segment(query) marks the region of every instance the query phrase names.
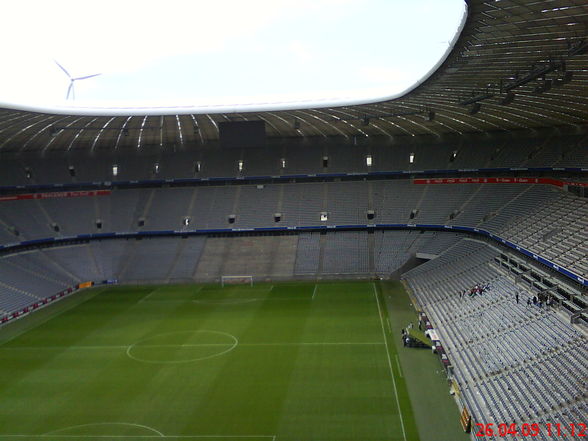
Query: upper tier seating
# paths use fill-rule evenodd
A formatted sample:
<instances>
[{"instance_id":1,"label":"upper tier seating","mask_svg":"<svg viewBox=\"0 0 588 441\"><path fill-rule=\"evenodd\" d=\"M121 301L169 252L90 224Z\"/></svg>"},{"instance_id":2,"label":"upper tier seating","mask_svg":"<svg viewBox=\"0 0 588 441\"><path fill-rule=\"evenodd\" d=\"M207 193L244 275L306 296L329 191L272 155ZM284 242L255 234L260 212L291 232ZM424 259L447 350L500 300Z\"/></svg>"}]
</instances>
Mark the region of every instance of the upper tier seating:
<instances>
[{"instance_id":1,"label":"upper tier seating","mask_svg":"<svg viewBox=\"0 0 588 441\"><path fill-rule=\"evenodd\" d=\"M221 152L217 146L198 146L197 150L158 149L151 153L148 148L140 152L88 153L73 151L64 156L62 152L44 152L42 157L21 153L13 157L4 153L0 166L0 185L46 184L105 181L145 180L149 179L230 177L243 176L270 176L300 174L417 170L447 170L481 168L518 167L588 167L588 138L582 135L552 137L541 136L533 139L520 139L488 137L484 136L453 144L445 140L441 143L421 144L391 144L389 139L370 138L368 143L359 142L357 146L349 142L317 141L311 144L288 143L278 146L242 149L225 149ZM372 156L372 166L368 167L366 163L366 155ZM236 164L243 159L244 168L240 173ZM328 159L328 167L322 167L325 155ZM112 166L117 164L117 176L113 175ZM70 165L74 171L72 176Z\"/></svg>"},{"instance_id":2,"label":"upper tier seating","mask_svg":"<svg viewBox=\"0 0 588 441\"><path fill-rule=\"evenodd\" d=\"M588 275L588 199L579 198L570 194L560 193L556 197L550 198L544 205L539 205L527 216L519 214L503 228L502 233L504 237L576 273L584 276Z\"/></svg>"},{"instance_id":3,"label":"upper tier seating","mask_svg":"<svg viewBox=\"0 0 588 441\"><path fill-rule=\"evenodd\" d=\"M33 239L69 236L87 233L122 232L148 230L185 230L215 228L283 227L298 226L413 223L467 226L486 229L518 244L582 276L588 276L588 200L545 185L505 184L480 184L417 185L408 180L340 182L219 186L206 186L187 188L157 188L113 190L110 196L25 200L0 202L0 243L4 244ZM368 210L375 210L375 218L369 222L367 218ZM279 222L274 221L277 213L281 215ZM321 213L326 214L327 220L321 220ZM234 223L229 223L229 216L234 216Z\"/></svg>"}]
</instances>

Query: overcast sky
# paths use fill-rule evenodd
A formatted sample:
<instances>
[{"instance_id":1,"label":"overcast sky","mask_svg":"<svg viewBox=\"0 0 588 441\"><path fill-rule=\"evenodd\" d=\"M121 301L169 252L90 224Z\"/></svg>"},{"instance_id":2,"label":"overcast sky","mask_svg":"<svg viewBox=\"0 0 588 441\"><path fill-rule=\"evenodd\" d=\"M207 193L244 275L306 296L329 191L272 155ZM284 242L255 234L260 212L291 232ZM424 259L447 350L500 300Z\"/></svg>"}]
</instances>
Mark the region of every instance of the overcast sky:
<instances>
[{"instance_id":1,"label":"overcast sky","mask_svg":"<svg viewBox=\"0 0 588 441\"><path fill-rule=\"evenodd\" d=\"M16 1L3 3L0 25L3 60L0 71L0 103L90 106L157 106L254 103L389 96L405 90L429 71L446 51L462 19L465 6L463 0L225 0L159 1L103 0L99 2L43 0L20 2ZM70 81L53 60L64 66L73 77L101 73L101 76L75 82L75 101L64 101Z\"/></svg>"}]
</instances>

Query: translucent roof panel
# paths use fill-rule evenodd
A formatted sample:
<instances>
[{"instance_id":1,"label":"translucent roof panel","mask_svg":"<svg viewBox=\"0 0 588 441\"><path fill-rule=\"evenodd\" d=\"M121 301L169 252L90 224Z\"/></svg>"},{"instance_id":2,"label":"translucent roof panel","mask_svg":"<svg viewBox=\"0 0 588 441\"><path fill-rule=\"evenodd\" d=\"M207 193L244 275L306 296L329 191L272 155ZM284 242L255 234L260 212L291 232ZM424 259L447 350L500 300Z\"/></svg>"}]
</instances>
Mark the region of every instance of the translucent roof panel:
<instances>
[{"instance_id":1,"label":"translucent roof panel","mask_svg":"<svg viewBox=\"0 0 588 441\"><path fill-rule=\"evenodd\" d=\"M33 109L111 108L125 110L141 108L153 114L164 108L196 112L263 110L351 104L394 98L411 89L434 71L453 46L464 20L466 7L463 0L301 0L296 2L271 0L229 1L107 1L92 3L56 0L49 2L16 2L6 5L5 21L0 29L0 39L11 42L3 50L6 62L0 72L0 105Z\"/></svg>"}]
</instances>

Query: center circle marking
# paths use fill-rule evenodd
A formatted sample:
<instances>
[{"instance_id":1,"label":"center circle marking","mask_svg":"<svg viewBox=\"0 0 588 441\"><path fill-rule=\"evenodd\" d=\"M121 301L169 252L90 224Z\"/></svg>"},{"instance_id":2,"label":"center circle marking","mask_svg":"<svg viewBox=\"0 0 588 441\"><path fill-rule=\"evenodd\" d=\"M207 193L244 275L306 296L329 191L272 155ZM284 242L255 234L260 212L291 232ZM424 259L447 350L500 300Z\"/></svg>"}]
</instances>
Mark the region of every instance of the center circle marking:
<instances>
[{"instance_id":1,"label":"center circle marking","mask_svg":"<svg viewBox=\"0 0 588 441\"><path fill-rule=\"evenodd\" d=\"M144 338L127 347L126 355L133 360L146 363L157 364L179 364L190 363L215 358L230 352L238 345L238 339L233 335L222 331L206 330L197 330L193 331L180 331L157 334L149 337ZM219 351L207 355L174 360L170 359L158 359L137 355L138 348L149 348L153 349L162 348L203 348L206 347L218 347ZM222 336L227 342L206 343L158 344L148 344L149 341L176 336L199 336L213 340L217 340Z\"/></svg>"}]
</instances>

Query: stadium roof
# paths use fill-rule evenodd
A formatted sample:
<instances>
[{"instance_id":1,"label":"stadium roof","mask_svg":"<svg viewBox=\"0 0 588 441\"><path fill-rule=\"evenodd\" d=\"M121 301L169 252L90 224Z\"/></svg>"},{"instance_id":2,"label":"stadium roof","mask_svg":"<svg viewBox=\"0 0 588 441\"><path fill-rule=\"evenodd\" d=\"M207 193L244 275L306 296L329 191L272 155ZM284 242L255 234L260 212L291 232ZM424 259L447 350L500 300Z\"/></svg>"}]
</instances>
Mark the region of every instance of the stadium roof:
<instances>
[{"instance_id":1,"label":"stadium roof","mask_svg":"<svg viewBox=\"0 0 588 441\"><path fill-rule=\"evenodd\" d=\"M588 10L584 0L468 0L468 16L461 33L449 55L436 71L414 89L402 97L379 102L332 107L307 108L302 103L289 110L267 110L242 113L216 111L195 114L176 108L161 111L165 115L153 115L149 110L135 109L125 114L87 109L82 112L40 113L28 110L0 109L0 151L130 150L151 146L192 146L218 140L218 123L223 121L264 120L268 137L281 138L380 136L390 137L430 135L437 137L504 130L531 129L559 126L585 126L588 122Z\"/></svg>"}]
</instances>

